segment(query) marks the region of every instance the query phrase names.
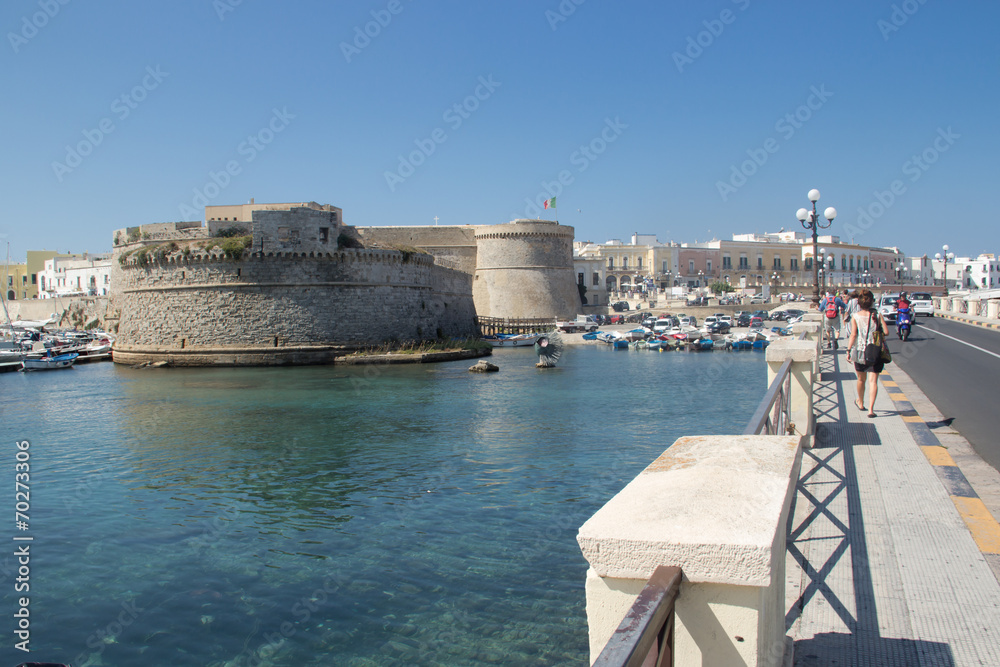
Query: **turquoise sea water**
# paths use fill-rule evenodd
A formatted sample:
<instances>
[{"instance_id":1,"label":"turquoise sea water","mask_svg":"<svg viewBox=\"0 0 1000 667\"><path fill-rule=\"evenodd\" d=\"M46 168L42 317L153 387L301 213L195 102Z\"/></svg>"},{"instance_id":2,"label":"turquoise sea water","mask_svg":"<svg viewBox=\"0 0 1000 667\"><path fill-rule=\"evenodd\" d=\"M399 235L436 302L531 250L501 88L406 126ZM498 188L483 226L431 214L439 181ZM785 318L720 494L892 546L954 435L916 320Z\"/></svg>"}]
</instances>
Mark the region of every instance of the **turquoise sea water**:
<instances>
[{"instance_id":1,"label":"turquoise sea water","mask_svg":"<svg viewBox=\"0 0 1000 667\"><path fill-rule=\"evenodd\" d=\"M589 347L568 348L556 369L536 370L532 350L499 350L492 359L502 370L494 375L468 373L469 362L407 366L133 370L105 363L56 372L0 375L0 415L12 516L16 440L30 441L31 529L20 533L10 516L8 535L31 535L31 654L14 650L15 576L13 547L0 556L0 603L5 626L0 643L4 665L33 659L108 666L519 665L588 664L584 587L586 564L574 539L579 525L681 435L741 432L765 390L765 365L762 353L662 353Z\"/></svg>"}]
</instances>

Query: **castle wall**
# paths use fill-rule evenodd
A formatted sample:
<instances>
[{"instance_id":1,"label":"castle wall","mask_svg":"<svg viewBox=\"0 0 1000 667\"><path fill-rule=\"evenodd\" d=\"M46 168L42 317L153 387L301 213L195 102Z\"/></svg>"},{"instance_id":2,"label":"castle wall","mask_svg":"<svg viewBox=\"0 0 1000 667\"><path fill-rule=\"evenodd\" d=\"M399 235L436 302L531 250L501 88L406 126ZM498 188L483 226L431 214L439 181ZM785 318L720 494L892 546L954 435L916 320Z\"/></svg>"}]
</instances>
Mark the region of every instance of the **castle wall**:
<instances>
[{"instance_id":1,"label":"castle wall","mask_svg":"<svg viewBox=\"0 0 1000 667\"><path fill-rule=\"evenodd\" d=\"M573 268L572 245L575 229L550 221L516 220L508 224L479 227L475 233L478 251L473 287L473 296L477 314L485 317L572 319L582 308Z\"/></svg>"},{"instance_id":2,"label":"castle wall","mask_svg":"<svg viewBox=\"0 0 1000 667\"><path fill-rule=\"evenodd\" d=\"M120 292L121 316L114 360L125 363L168 359L174 365L324 363L350 350L391 340L417 340L472 335L474 310L470 296L461 292L462 278L443 267L434 267L431 256L384 250L339 250L328 255L276 254L252 254L237 262L218 254L173 256L141 266L131 259L123 269Z\"/></svg>"},{"instance_id":3,"label":"castle wall","mask_svg":"<svg viewBox=\"0 0 1000 667\"><path fill-rule=\"evenodd\" d=\"M471 291L471 277L476 270L477 245L475 235L476 226L423 226L407 227L401 226L379 227L358 227L354 228L358 237L366 246L399 247L409 246L423 250L432 254L439 265L467 273L469 277L469 287Z\"/></svg>"}]
</instances>

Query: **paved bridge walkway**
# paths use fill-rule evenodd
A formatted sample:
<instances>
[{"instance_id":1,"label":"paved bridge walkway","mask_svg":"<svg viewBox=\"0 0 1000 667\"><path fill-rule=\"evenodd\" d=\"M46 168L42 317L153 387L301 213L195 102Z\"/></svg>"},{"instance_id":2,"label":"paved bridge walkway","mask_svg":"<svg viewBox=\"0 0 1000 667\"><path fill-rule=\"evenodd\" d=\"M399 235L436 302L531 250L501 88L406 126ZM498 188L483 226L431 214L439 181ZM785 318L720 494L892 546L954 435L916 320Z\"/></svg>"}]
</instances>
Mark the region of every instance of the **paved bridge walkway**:
<instances>
[{"instance_id":1,"label":"paved bridge walkway","mask_svg":"<svg viewBox=\"0 0 1000 667\"><path fill-rule=\"evenodd\" d=\"M998 508L1000 477L960 443L905 375L891 363L881 377L875 420L854 405L856 377L842 350L824 352L814 398L818 425L815 447L804 454L800 479L789 526L786 592L788 599L786 625L794 643L795 666L1000 666L1000 528L987 507Z\"/></svg>"}]
</instances>

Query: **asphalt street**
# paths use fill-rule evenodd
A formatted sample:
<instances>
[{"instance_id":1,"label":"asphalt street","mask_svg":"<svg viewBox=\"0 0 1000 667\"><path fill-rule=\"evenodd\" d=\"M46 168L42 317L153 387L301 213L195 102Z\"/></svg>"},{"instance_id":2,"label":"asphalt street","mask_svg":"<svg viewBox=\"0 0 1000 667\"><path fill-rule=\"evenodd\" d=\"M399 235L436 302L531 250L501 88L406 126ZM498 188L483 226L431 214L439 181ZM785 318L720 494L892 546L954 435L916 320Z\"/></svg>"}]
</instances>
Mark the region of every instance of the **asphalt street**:
<instances>
[{"instance_id":1,"label":"asphalt street","mask_svg":"<svg viewBox=\"0 0 1000 667\"><path fill-rule=\"evenodd\" d=\"M908 342L898 340L895 327L891 327L888 342L893 355L893 364L897 364L909 375L931 402L935 404L946 419L953 419L950 425L969 441L980 457L995 469L1000 470L1000 356L1000 331L965 324L938 318L919 317Z\"/></svg>"}]
</instances>

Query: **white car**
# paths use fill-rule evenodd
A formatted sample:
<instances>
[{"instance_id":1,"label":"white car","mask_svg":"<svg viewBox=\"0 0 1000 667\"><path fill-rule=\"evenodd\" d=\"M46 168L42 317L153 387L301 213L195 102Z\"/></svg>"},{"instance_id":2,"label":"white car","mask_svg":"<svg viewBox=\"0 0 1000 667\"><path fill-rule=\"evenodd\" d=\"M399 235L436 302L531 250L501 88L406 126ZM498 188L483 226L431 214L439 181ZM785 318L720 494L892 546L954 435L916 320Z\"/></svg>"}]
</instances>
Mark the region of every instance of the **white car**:
<instances>
[{"instance_id":1,"label":"white car","mask_svg":"<svg viewBox=\"0 0 1000 667\"><path fill-rule=\"evenodd\" d=\"M764 304L764 299L762 294L756 294L751 297L750 302L751 305L756 304Z\"/></svg>"},{"instance_id":2,"label":"white car","mask_svg":"<svg viewBox=\"0 0 1000 667\"><path fill-rule=\"evenodd\" d=\"M933 317L935 313L933 302L929 293L915 292L908 296L909 298L914 315L923 315Z\"/></svg>"},{"instance_id":3,"label":"white car","mask_svg":"<svg viewBox=\"0 0 1000 667\"><path fill-rule=\"evenodd\" d=\"M733 325L733 320L732 316L728 315L722 315L718 317L720 321L724 322L732 327Z\"/></svg>"},{"instance_id":4,"label":"white car","mask_svg":"<svg viewBox=\"0 0 1000 667\"><path fill-rule=\"evenodd\" d=\"M674 327L674 322L672 318L669 319L663 318L656 320L653 328L653 332L657 334L661 334Z\"/></svg>"}]
</instances>

